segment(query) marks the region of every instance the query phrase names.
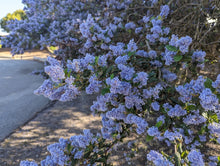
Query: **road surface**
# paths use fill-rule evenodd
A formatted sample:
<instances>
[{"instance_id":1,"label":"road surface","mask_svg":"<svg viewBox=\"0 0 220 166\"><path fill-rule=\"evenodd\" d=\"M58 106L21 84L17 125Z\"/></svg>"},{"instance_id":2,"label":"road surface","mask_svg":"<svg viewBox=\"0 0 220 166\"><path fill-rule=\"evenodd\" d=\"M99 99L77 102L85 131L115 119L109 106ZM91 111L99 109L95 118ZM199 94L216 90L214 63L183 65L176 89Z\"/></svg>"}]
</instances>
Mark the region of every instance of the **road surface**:
<instances>
[{"instance_id":1,"label":"road surface","mask_svg":"<svg viewBox=\"0 0 220 166\"><path fill-rule=\"evenodd\" d=\"M38 112L43 109L49 104L49 100L42 96L33 95L33 91L39 87L42 84L43 80L40 75L35 75L31 74L33 70L38 70L43 69L43 63L31 60L14 60L9 56L5 54L0 53L0 141L1 141L16 129L31 119Z\"/></svg>"}]
</instances>

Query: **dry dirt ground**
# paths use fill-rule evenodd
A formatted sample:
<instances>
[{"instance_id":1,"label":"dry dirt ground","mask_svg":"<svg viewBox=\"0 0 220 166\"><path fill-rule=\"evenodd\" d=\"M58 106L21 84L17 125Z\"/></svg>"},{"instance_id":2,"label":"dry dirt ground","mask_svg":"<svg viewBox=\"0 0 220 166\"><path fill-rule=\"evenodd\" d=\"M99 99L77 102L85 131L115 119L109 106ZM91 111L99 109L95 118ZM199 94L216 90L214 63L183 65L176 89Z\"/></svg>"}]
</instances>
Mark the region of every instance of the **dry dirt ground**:
<instances>
[{"instance_id":1,"label":"dry dirt ground","mask_svg":"<svg viewBox=\"0 0 220 166\"><path fill-rule=\"evenodd\" d=\"M59 102L54 103L52 107L46 109L39 113L32 119L24 125L19 128L12 134L2 142L0 142L0 166L18 166L20 161L28 159L31 160L35 160L38 162L45 158L45 156L49 154L46 149L47 145L57 142L60 137L67 138L71 137L73 135L82 133L82 129L91 129L93 133L101 128L100 119L99 117L93 117L90 112L89 108L96 96L83 95L72 102L63 103ZM117 151L117 154L114 153L111 160L114 161L114 165L126 165L123 158L123 154L126 150L126 146L121 146ZM220 155L220 146L209 144L202 150L206 153L209 153L213 155ZM203 71L204 74L208 74L213 76L219 73L220 69L219 63L211 66L207 69L212 73ZM146 165L143 161L146 157L146 149L143 156L138 156L135 165L137 166ZM151 147L160 146L153 143L148 146ZM116 155L120 152L120 155Z\"/></svg>"},{"instance_id":2,"label":"dry dirt ground","mask_svg":"<svg viewBox=\"0 0 220 166\"><path fill-rule=\"evenodd\" d=\"M25 52L24 54L12 56L10 53L10 49L6 48L0 48L0 59L3 60L4 60L4 58L16 60L16 59L19 60L42 60L46 59L49 54L50 53L46 50L33 50Z\"/></svg>"}]
</instances>

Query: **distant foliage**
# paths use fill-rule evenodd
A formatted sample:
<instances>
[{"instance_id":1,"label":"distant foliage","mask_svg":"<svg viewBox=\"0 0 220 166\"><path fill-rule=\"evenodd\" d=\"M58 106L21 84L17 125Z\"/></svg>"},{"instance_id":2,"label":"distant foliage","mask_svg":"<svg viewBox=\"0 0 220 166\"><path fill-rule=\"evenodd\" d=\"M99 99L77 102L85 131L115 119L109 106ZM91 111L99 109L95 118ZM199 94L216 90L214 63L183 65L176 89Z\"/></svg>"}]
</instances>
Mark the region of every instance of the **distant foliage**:
<instances>
[{"instance_id":1,"label":"distant foliage","mask_svg":"<svg viewBox=\"0 0 220 166\"><path fill-rule=\"evenodd\" d=\"M22 10L16 10L16 11L11 14L11 13L8 14L0 20L0 25L3 30L7 32L10 32L10 29L6 26L11 23L10 22L10 21L15 20L23 20L27 18L27 17L24 11Z\"/></svg>"}]
</instances>

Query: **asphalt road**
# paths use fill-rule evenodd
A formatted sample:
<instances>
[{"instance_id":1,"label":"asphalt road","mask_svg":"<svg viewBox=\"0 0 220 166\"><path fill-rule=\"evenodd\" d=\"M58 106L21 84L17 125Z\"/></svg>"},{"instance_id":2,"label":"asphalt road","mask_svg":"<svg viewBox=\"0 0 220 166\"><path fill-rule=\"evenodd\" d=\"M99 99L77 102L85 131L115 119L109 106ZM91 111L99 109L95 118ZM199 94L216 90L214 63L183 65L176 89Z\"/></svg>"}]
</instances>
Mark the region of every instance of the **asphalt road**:
<instances>
[{"instance_id":1,"label":"asphalt road","mask_svg":"<svg viewBox=\"0 0 220 166\"><path fill-rule=\"evenodd\" d=\"M2 59L0 55L0 142L7 136L20 126L24 124L34 116L38 112L44 108L49 104L49 100L42 96L38 96L32 93L42 84L43 80L40 75L34 75L30 73L34 70L38 70L43 68L43 63L38 62L31 60L13 60L10 58L3 57Z\"/></svg>"}]
</instances>

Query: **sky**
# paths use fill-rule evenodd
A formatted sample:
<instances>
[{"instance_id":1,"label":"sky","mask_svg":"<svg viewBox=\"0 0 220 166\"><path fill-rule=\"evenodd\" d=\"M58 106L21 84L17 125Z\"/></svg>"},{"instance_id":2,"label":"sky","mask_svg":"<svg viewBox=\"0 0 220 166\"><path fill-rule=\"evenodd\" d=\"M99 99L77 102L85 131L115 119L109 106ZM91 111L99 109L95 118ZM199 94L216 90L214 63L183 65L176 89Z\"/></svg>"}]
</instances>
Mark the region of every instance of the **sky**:
<instances>
[{"instance_id":1,"label":"sky","mask_svg":"<svg viewBox=\"0 0 220 166\"><path fill-rule=\"evenodd\" d=\"M19 9L23 9L24 5L22 4L22 0L0 0L0 19L4 17L9 13L13 13L15 11ZM0 29L0 33L2 33L2 29Z\"/></svg>"}]
</instances>

